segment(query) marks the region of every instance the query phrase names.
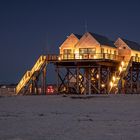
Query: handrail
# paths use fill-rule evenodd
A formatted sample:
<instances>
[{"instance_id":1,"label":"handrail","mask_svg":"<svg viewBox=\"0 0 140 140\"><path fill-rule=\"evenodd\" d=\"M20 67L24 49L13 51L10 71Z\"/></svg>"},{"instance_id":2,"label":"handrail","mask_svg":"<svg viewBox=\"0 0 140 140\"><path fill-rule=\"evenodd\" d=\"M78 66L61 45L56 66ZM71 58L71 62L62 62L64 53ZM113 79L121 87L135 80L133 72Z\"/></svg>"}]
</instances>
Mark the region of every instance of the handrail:
<instances>
[{"instance_id":1,"label":"handrail","mask_svg":"<svg viewBox=\"0 0 140 140\"><path fill-rule=\"evenodd\" d=\"M126 62L123 61L121 62L119 68L115 73L115 74L112 78L110 82L110 88L108 93L110 93L114 88L115 87L116 89L116 86L118 90L119 83L123 80L122 79L126 78L124 77L127 76L129 70L132 64L133 60L133 56L130 56L132 57L128 60L130 61L124 61ZM115 93L116 93L119 91L117 90Z\"/></svg>"},{"instance_id":2,"label":"handrail","mask_svg":"<svg viewBox=\"0 0 140 140\"><path fill-rule=\"evenodd\" d=\"M35 64L31 70L32 71L27 71L24 75L22 79L20 81L16 88L16 94L18 94L24 87L25 86L26 86L30 79L31 79L35 72L40 70L44 63L46 63L46 56L41 55L38 59Z\"/></svg>"},{"instance_id":3,"label":"handrail","mask_svg":"<svg viewBox=\"0 0 140 140\"><path fill-rule=\"evenodd\" d=\"M125 58L123 57L118 55L105 53L85 53L79 54L81 53L77 53L75 54L60 54L59 56L61 59L62 60L79 59L84 59L82 60L89 59L103 59L116 60L121 61Z\"/></svg>"},{"instance_id":4,"label":"handrail","mask_svg":"<svg viewBox=\"0 0 140 140\"><path fill-rule=\"evenodd\" d=\"M123 76L122 75L122 79L126 76L127 76L129 70L132 64L133 60L133 56L131 56L130 61L128 63L127 67Z\"/></svg>"},{"instance_id":5,"label":"handrail","mask_svg":"<svg viewBox=\"0 0 140 140\"><path fill-rule=\"evenodd\" d=\"M59 60L60 57L60 60L73 60L80 59L87 60L92 59L90 60L95 59L107 59L112 60L123 61L125 57L126 56L114 55L116 54L102 53L80 53L82 54L78 53L70 53L66 54L61 54L57 56L58 55L49 55L49 58L51 58L50 60L54 60L52 58L53 57L55 56L56 58L55 60ZM131 56L132 58L132 62L140 62L140 57L136 56Z\"/></svg>"}]
</instances>

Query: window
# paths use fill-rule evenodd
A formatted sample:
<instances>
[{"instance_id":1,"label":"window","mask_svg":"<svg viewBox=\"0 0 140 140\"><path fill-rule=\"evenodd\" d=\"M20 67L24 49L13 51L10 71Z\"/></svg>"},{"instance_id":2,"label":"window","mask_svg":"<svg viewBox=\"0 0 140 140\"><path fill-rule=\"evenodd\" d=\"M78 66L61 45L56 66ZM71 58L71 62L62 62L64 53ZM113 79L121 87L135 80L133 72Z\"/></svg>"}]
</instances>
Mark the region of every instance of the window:
<instances>
[{"instance_id":1,"label":"window","mask_svg":"<svg viewBox=\"0 0 140 140\"><path fill-rule=\"evenodd\" d=\"M104 48L101 48L101 53L104 53Z\"/></svg>"},{"instance_id":2,"label":"window","mask_svg":"<svg viewBox=\"0 0 140 140\"><path fill-rule=\"evenodd\" d=\"M65 54L71 54L72 52L72 50L70 49L64 49L63 52Z\"/></svg>"},{"instance_id":3,"label":"window","mask_svg":"<svg viewBox=\"0 0 140 140\"><path fill-rule=\"evenodd\" d=\"M126 49L125 45L123 48L124 49Z\"/></svg>"},{"instance_id":4,"label":"window","mask_svg":"<svg viewBox=\"0 0 140 140\"><path fill-rule=\"evenodd\" d=\"M64 49L63 52L63 58L66 59L71 59L72 57L72 50L70 49Z\"/></svg>"},{"instance_id":5,"label":"window","mask_svg":"<svg viewBox=\"0 0 140 140\"><path fill-rule=\"evenodd\" d=\"M80 54L91 54L96 53L96 49L94 48L80 48L79 51Z\"/></svg>"},{"instance_id":6,"label":"window","mask_svg":"<svg viewBox=\"0 0 140 140\"><path fill-rule=\"evenodd\" d=\"M91 54L96 53L96 49L94 48L88 48L88 53Z\"/></svg>"},{"instance_id":7,"label":"window","mask_svg":"<svg viewBox=\"0 0 140 140\"><path fill-rule=\"evenodd\" d=\"M107 52L108 54L108 50L107 48Z\"/></svg>"},{"instance_id":8,"label":"window","mask_svg":"<svg viewBox=\"0 0 140 140\"><path fill-rule=\"evenodd\" d=\"M79 49L79 53L82 54L88 53L88 49L86 48L81 48L83 49Z\"/></svg>"}]
</instances>

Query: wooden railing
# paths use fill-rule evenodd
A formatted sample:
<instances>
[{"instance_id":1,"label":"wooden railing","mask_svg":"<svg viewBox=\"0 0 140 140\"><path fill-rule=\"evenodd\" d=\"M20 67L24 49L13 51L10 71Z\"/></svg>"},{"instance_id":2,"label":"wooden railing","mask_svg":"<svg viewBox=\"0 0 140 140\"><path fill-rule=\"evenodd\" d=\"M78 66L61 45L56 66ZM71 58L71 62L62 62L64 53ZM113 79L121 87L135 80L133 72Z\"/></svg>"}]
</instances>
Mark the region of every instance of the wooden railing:
<instances>
[{"instance_id":1,"label":"wooden railing","mask_svg":"<svg viewBox=\"0 0 140 140\"><path fill-rule=\"evenodd\" d=\"M49 61L57 61L59 58L59 56L55 54L47 54L46 56L46 60Z\"/></svg>"},{"instance_id":2,"label":"wooden railing","mask_svg":"<svg viewBox=\"0 0 140 140\"><path fill-rule=\"evenodd\" d=\"M70 60L81 59L85 60L89 59L87 60L92 59L90 60L95 59L106 59L119 61L123 61L124 59L124 57L122 56L117 55L113 54L103 53L88 53L90 54L86 53L82 54L76 53L78 54L62 54L58 55L54 54L48 54L46 55L46 59L47 61L51 61L66 60ZM140 62L140 57L138 57L132 56L132 61L135 62Z\"/></svg>"},{"instance_id":3,"label":"wooden railing","mask_svg":"<svg viewBox=\"0 0 140 140\"><path fill-rule=\"evenodd\" d=\"M134 56L132 56L132 61L135 62L140 62L140 57Z\"/></svg>"},{"instance_id":4,"label":"wooden railing","mask_svg":"<svg viewBox=\"0 0 140 140\"><path fill-rule=\"evenodd\" d=\"M124 57L113 54L103 53L85 53L83 54L63 54L63 55L61 54L58 56L62 59L60 60L65 60L78 59L82 59L84 60L89 59L87 60L92 59L90 60L95 59L105 59L114 60L121 61L124 59L122 58Z\"/></svg>"}]
</instances>

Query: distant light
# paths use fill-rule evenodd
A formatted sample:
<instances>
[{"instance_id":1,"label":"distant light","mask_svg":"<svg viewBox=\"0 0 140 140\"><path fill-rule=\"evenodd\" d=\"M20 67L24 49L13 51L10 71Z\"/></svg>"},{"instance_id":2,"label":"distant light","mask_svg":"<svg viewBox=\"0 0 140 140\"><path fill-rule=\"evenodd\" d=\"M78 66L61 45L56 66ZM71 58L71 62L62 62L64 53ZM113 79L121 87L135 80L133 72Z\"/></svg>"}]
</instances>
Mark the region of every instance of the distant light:
<instances>
[{"instance_id":1,"label":"distant light","mask_svg":"<svg viewBox=\"0 0 140 140\"><path fill-rule=\"evenodd\" d=\"M99 79L99 74L98 75L97 73L96 78Z\"/></svg>"},{"instance_id":2,"label":"distant light","mask_svg":"<svg viewBox=\"0 0 140 140\"><path fill-rule=\"evenodd\" d=\"M101 84L101 87L104 88L105 86L105 84Z\"/></svg>"}]
</instances>

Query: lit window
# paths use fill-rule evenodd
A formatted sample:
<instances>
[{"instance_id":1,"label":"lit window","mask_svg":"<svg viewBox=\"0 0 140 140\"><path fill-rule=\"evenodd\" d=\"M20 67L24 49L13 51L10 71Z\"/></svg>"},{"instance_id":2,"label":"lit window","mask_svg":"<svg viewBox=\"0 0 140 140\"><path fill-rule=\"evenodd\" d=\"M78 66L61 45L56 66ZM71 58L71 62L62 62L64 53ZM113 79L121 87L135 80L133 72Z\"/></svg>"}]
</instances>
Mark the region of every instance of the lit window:
<instances>
[{"instance_id":1,"label":"lit window","mask_svg":"<svg viewBox=\"0 0 140 140\"><path fill-rule=\"evenodd\" d=\"M96 53L96 49L94 48L88 48L88 53L91 54Z\"/></svg>"},{"instance_id":2,"label":"lit window","mask_svg":"<svg viewBox=\"0 0 140 140\"><path fill-rule=\"evenodd\" d=\"M96 49L94 48L80 48L79 51L80 54L91 54L96 53Z\"/></svg>"},{"instance_id":3,"label":"lit window","mask_svg":"<svg viewBox=\"0 0 140 140\"><path fill-rule=\"evenodd\" d=\"M72 56L72 50L70 49L64 49L63 52L63 57L64 59L68 59L69 57L69 60Z\"/></svg>"},{"instance_id":4,"label":"lit window","mask_svg":"<svg viewBox=\"0 0 140 140\"><path fill-rule=\"evenodd\" d=\"M65 54L71 54L72 52L72 50L70 49L64 49L63 52Z\"/></svg>"}]
</instances>

